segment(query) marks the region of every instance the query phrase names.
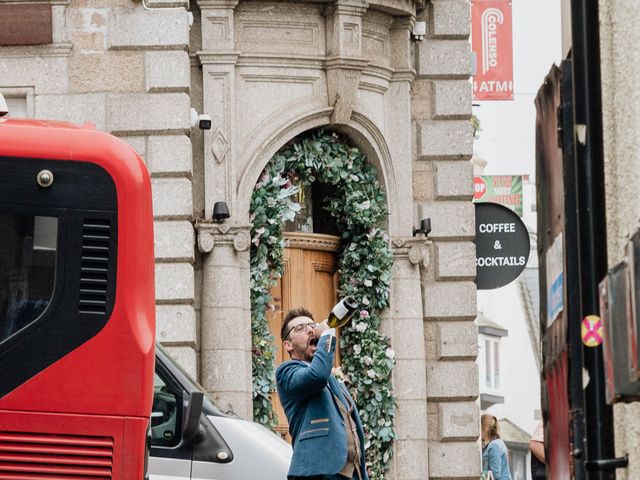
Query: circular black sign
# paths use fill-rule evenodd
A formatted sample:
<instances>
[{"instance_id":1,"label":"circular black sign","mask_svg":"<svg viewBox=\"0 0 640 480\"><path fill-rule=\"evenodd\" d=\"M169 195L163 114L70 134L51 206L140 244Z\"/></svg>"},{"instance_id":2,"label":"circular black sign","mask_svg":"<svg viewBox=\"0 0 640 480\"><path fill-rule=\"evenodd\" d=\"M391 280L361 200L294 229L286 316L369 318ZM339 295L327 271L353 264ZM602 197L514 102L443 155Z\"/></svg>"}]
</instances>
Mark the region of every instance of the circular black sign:
<instances>
[{"instance_id":1,"label":"circular black sign","mask_svg":"<svg viewBox=\"0 0 640 480\"><path fill-rule=\"evenodd\" d=\"M476 248L476 262L477 272L475 282L479 290L495 289L506 285L518 277L526 266L530 250L530 240L526 227L519 216L508 208L498 204L490 203L475 203L476 233L475 242Z\"/></svg>"}]
</instances>

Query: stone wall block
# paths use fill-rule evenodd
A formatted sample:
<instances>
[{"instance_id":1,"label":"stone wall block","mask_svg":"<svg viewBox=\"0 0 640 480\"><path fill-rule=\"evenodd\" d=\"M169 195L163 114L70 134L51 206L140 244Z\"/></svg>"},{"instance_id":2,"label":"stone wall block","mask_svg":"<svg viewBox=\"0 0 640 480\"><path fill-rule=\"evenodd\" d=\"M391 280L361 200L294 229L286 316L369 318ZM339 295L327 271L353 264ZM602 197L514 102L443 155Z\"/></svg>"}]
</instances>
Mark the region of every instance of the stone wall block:
<instances>
[{"instance_id":1,"label":"stone wall block","mask_svg":"<svg viewBox=\"0 0 640 480\"><path fill-rule=\"evenodd\" d=\"M424 214L431 218L432 230L428 237L437 243L438 240L472 240L475 236L475 205L469 201L436 201L434 202L426 202L422 205Z\"/></svg>"},{"instance_id":2,"label":"stone wall block","mask_svg":"<svg viewBox=\"0 0 640 480\"><path fill-rule=\"evenodd\" d=\"M196 315L193 306L189 305L158 305L156 308L156 330L157 340L165 345L178 345L196 347L197 343L197 336Z\"/></svg>"},{"instance_id":3,"label":"stone wall block","mask_svg":"<svg viewBox=\"0 0 640 480\"><path fill-rule=\"evenodd\" d=\"M146 164L146 150L147 150L146 146L147 140L146 142L146 137L142 136L124 136L119 138L131 146Z\"/></svg>"},{"instance_id":4,"label":"stone wall block","mask_svg":"<svg viewBox=\"0 0 640 480\"><path fill-rule=\"evenodd\" d=\"M188 134L191 128L190 117L190 99L188 95L183 93L167 93L163 94L112 94L107 96L107 127L110 132L128 134L159 133L173 133Z\"/></svg>"},{"instance_id":5,"label":"stone wall block","mask_svg":"<svg viewBox=\"0 0 640 480\"><path fill-rule=\"evenodd\" d=\"M424 317L428 320L460 320L462 319L473 320L476 315L477 306L476 299L476 286L472 281L466 282L427 282L423 284Z\"/></svg>"},{"instance_id":6,"label":"stone wall block","mask_svg":"<svg viewBox=\"0 0 640 480\"><path fill-rule=\"evenodd\" d=\"M464 400L468 400L475 401L479 395L478 378L478 369L475 361L427 361L427 393L429 401Z\"/></svg>"},{"instance_id":7,"label":"stone wall block","mask_svg":"<svg viewBox=\"0 0 640 480\"><path fill-rule=\"evenodd\" d=\"M423 202L433 200L435 195L435 180L433 170L433 162L418 161L413 163L412 185L414 201Z\"/></svg>"},{"instance_id":8,"label":"stone wall block","mask_svg":"<svg viewBox=\"0 0 640 480\"><path fill-rule=\"evenodd\" d=\"M134 92L142 92L144 83L144 65L142 52L115 52L84 53L71 56L69 62L69 78L70 88L73 92L80 93L105 92L115 93Z\"/></svg>"},{"instance_id":9,"label":"stone wall block","mask_svg":"<svg viewBox=\"0 0 640 480\"><path fill-rule=\"evenodd\" d=\"M405 359L420 359L417 353L423 351L423 333L423 320L420 318L398 318L394 317L389 323L390 325L385 324L385 328L389 327L390 331L389 334L391 342L396 354L396 360Z\"/></svg>"},{"instance_id":10,"label":"stone wall block","mask_svg":"<svg viewBox=\"0 0 640 480\"><path fill-rule=\"evenodd\" d=\"M197 354L193 348L189 347L175 347L167 347L166 349L171 357L176 360L178 364L182 366L185 370L192 378L197 379L198 377L198 363Z\"/></svg>"},{"instance_id":11,"label":"stone wall block","mask_svg":"<svg viewBox=\"0 0 640 480\"><path fill-rule=\"evenodd\" d=\"M240 321L243 317L243 309L236 307L219 307L211 310L208 316L209 320L203 323L201 328L202 336L202 345L209 349L228 349L230 345L237 346L244 346L248 350L251 346L251 323Z\"/></svg>"},{"instance_id":12,"label":"stone wall block","mask_svg":"<svg viewBox=\"0 0 640 480\"><path fill-rule=\"evenodd\" d=\"M187 263L158 263L155 267L156 293L156 301L164 303L192 303L194 298L194 275L193 266Z\"/></svg>"},{"instance_id":13,"label":"stone wall block","mask_svg":"<svg viewBox=\"0 0 640 480\"><path fill-rule=\"evenodd\" d=\"M155 259L163 261L181 261L193 263L194 259L195 232L191 223L187 221L154 221L154 228Z\"/></svg>"},{"instance_id":14,"label":"stone wall block","mask_svg":"<svg viewBox=\"0 0 640 480\"><path fill-rule=\"evenodd\" d=\"M414 120L429 120L433 118L433 106L434 82L429 79L415 79L411 86L411 118Z\"/></svg>"},{"instance_id":15,"label":"stone wall block","mask_svg":"<svg viewBox=\"0 0 640 480\"><path fill-rule=\"evenodd\" d=\"M105 108L105 94L81 94L77 95L36 95L35 106L36 117L45 119L66 121L79 124L92 123L95 125L97 130L105 130L106 109Z\"/></svg>"},{"instance_id":16,"label":"stone wall block","mask_svg":"<svg viewBox=\"0 0 640 480\"><path fill-rule=\"evenodd\" d=\"M3 53L0 57L0 87L31 86L39 95L46 94L66 94L69 90L68 57L62 56L10 56Z\"/></svg>"},{"instance_id":17,"label":"stone wall block","mask_svg":"<svg viewBox=\"0 0 640 480\"><path fill-rule=\"evenodd\" d=\"M469 162L462 162L456 160L452 161L433 161L433 169L435 184L435 198L439 200L459 199L462 200L471 200L473 193L473 165Z\"/></svg>"},{"instance_id":18,"label":"stone wall block","mask_svg":"<svg viewBox=\"0 0 640 480\"><path fill-rule=\"evenodd\" d=\"M470 480L478 478L481 467L481 455L479 446L477 442L435 442L431 441L429 444L429 450L428 454L430 470L430 478L447 479L452 478Z\"/></svg>"},{"instance_id":19,"label":"stone wall block","mask_svg":"<svg viewBox=\"0 0 640 480\"><path fill-rule=\"evenodd\" d=\"M471 74L471 56L470 43L465 39L461 40L429 40L416 43L416 70L418 77L431 78L454 78L467 79Z\"/></svg>"},{"instance_id":20,"label":"stone wall block","mask_svg":"<svg viewBox=\"0 0 640 480\"><path fill-rule=\"evenodd\" d=\"M146 49L150 48L163 49L186 49L189 44L189 27L187 11L180 9L160 9L150 12L143 9L128 10L122 9L114 9L109 12L108 25L109 36L108 43L110 49Z\"/></svg>"},{"instance_id":21,"label":"stone wall block","mask_svg":"<svg viewBox=\"0 0 640 480\"><path fill-rule=\"evenodd\" d=\"M190 75L190 61L189 54L185 51L151 51L144 54L145 90L148 92L172 92L181 91L188 92L191 84Z\"/></svg>"},{"instance_id":22,"label":"stone wall block","mask_svg":"<svg viewBox=\"0 0 640 480\"><path fill-rule=\"evenodd\" d=\"M191 179L192 173L192 146L190 138L185 135L170 135L166 136L151 136L148 138L147 145L148 154L146 160L147 166L150 172L153 177L166 176L184 176Z\"/></svg>"},{"instance_id":23,"label":"stone wall block","mask_svg":"<svg viewBox=\"0 0 640 480\"><path fill-rule=\"evenodd\" d=\"M203 299L203 305L212 308L216 310L223 307L235 307L242 311L245 293L241 289L241 282L238 274L238 270L237 266L225 266L218 264L216 266L214 275L206 285L208 291L220 293L216 295L209 295Z\"/></svg>"},{"instance_id":24,"label":"stone wall block","mask_svg":"<svg viewBox=\"0 0 640 480\"><path fill-rule=\"evenodd\" d=\"M163 178L159 179L152 179L152 196L154 216L157 219L187 219L191 218L193 211L191 182L187 179L182 178L168 179Z\"/></svg>"},{"instance_id":25,"label":"stone wall block","mask_svg":"<svg viewBox=\"0 0 640 480\"><path fill-rule=\"evenodd\" d=\"M442 441L475 441L480 435L479 427L480 419L480 414L478 406L475 402L443 402L437 403L438 419L438 430L439 434L437 440Z\"/></svg>"},{"instance_id":26,"label":"stone wall block","mask_svg":"<svg viewBox=\"0 0 640 480\"><path fill-rule=\"evenodd\" d=\"M425 364L423 359L397 359L396 366L394 370L394 390L396 399L409 400L420 400L424 402L426 395L426 391Z\"/></svg>"},{"instance_id":27,"label":"stone wall block","mask_svg":"<svg viewBox=\"0 0 640 480\"><path fill-rule=\"evenodd\" d=\"M397 403L397 408L394 425L395 425L398 440L417 439L427 439L427 406L425 400L399 400Z\"/></svg>"},{"instance_id":28,"label":"stone wall block","mask_svg":"<svg viewBox=\"0 0 640 480\"><path fill-rule=\"evenodd\" d=\"M422 121L417 122L418 132L417 143L419 160L433 160L453 159L466 160L470 159L473 153L473 131L471 121L466 119L461 120L444 120Z\"/></svg>"},{"instance_id":29,"label":"stone wall block","mask_svg":"<svg viewBox=\"0 0 640 480\"><path fill-rule=\"evenodd\" d=\"M429 31L429 38L456 38L465 39L469 37L471 20L470 15L470 6L468 0L432 0L430 3L431 9Z\"/></svg>"},{"instance_id":30,"label":"stone wall block","mask_svg":"<svg viewBox=\"0 0 640 480\"><path fill-rule=\"evenodd\" d=\"M394 317L406 317L420 318L421 314L422 306L416 294L420 287L419 277L414 279L393 279L391 289L391 298L390 305Z\"/></svg>"},{"instance_id":31,"label":"stone wall block","mask_svg":"<svg viewBox=\"0 0 640 480\"><path fill-rule=\"evenodd\" d=\"M436 275L439 280L473 280L476 274L475 259L476 252L475 245L471 242L438 242L435 244L436 258Z\"/></svg>"},{"instance_id":32,"label":"stone wall block","mask_svg":"<svg viewBox=\"0 0 640 480\"><path fill-rule=\"evenodd\" d=\"M394 462L396 473L393 478L396 480L424 480L429 478L427 454L429 447L427 440L397 440L394 445Z\"/></svg>"},{"instance_id":33,"label":"stone wall block","mask_svg":"<svg viewBox=\"0 0 640 480\"><path fill-rule=\"evenodd\" d=\"M201 353L203 366L207 365L208 369L203 367L202 384L207 391L218 390L222 388L226 391L233 392L247 392L247 382L251 382L252 372L251 354L249 351L233 350L203 350Z\"/></svg>"},{"instance_id":34,"label":"stone wall block","mask_svg":"<svg viewBox=\"0 0 640 480\"><path fill-rule=\"evenodd\" d=\"M472 111L472 86L467 79L459 80L432 80L434 86L433 90L435 94L433 98L433 118L437 119L450 118L470 118Z\"/></svg>"},{"instance_id":35,"label":"stone wall block","mask_svg":"<svg viewBox=\"0 0 640 480\"><path fill-rule=\"evenodd\" d=\"M465 321L461 322L439 322L437 325L437 358L440 360L445 359L449 360L462 359L470 359L475 360L478 354L478 344L477 346L478 330L476 324L472 321Z\"/></svg>"}]
</instances>

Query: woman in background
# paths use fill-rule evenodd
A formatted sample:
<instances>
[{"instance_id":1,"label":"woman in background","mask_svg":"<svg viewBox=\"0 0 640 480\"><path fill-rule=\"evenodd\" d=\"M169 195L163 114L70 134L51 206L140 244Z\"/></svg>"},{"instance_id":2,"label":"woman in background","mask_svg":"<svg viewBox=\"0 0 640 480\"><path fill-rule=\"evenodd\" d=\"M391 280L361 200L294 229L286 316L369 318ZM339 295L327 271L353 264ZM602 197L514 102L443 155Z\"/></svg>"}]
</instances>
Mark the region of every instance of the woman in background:
<instances>
[{"instance_id":1,"label":"woman in background","mask_svg":"<svg viewBox=\"0 0 640 480\"><path fill-rule=\"evenodd\" d=\"M508 459L508 451L506 445L500 438L500 434L498 422L495 416L484 413L481 417L481 432L483 448L482 452L483 472L491 471L495 480L512 480L509 468Z\"/></svg>"}]
</instances>

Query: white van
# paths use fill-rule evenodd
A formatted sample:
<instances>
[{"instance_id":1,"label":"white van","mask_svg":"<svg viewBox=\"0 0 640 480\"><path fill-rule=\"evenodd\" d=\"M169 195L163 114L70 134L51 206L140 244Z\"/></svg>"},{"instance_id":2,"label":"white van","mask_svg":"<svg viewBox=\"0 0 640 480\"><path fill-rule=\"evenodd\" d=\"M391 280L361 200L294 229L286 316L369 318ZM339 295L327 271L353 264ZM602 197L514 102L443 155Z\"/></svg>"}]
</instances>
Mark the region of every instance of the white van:
<instances>
[{"instance_id":1,"label":"white van","mask_svg":"<svg viewBox=\"0 0 640 480\"><path fill-rule=\"evenodd\" d=\"M286 480L292 453L291 446L277 435L261 425L222 413L207 396L201 386L190 378L161 347L157 346L153 405L151 417L151 445L149 463L150 480L248 480L252 479L269 480Z\"/></svg>"}]
</instances>

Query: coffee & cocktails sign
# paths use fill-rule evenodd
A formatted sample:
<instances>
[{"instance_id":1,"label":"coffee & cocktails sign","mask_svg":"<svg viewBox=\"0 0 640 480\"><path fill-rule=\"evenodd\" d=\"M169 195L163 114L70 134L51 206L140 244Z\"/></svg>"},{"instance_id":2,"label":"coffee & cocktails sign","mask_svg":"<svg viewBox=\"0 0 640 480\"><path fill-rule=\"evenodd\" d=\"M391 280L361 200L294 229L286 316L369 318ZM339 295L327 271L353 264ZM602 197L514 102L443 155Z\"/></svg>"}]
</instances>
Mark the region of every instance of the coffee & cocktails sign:
<instances>
[{"instance_id":1,"label":"coffee & cocktails sign","mask_svg":"<svg viewBox=\"0 0 640 480\"><path fill-rule=\"evenodd\" d=\"M508 208L498 204L486 203L476 203L476 237L474 242L476 246L476 285L479 290L494 289L506 285L517 278L524 269L528 260L530 249L529 235L525 226L520 217Z\"/></svg>"}]
</instances>

